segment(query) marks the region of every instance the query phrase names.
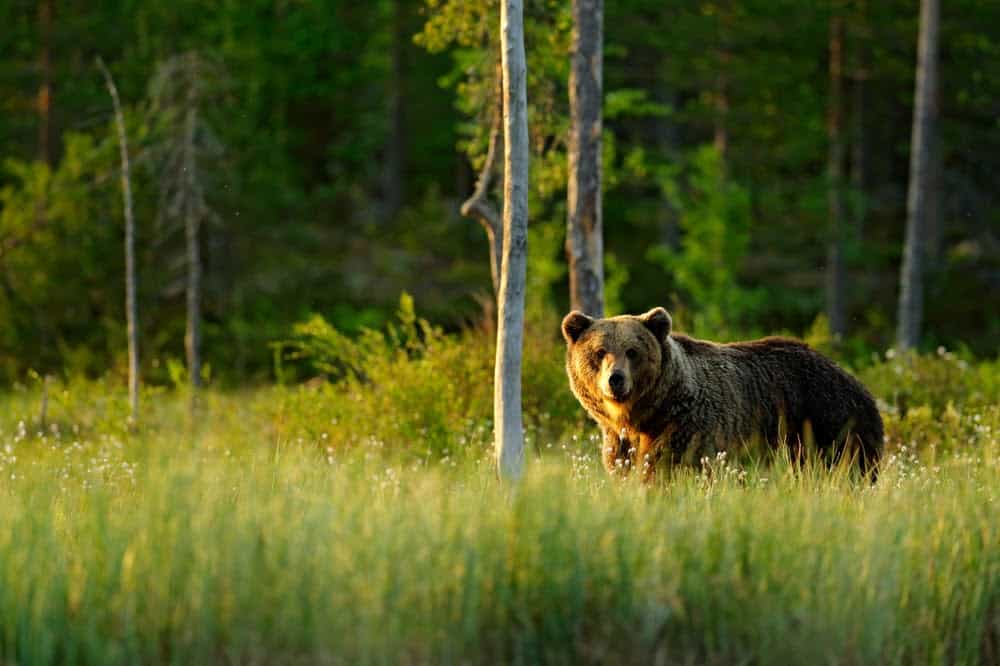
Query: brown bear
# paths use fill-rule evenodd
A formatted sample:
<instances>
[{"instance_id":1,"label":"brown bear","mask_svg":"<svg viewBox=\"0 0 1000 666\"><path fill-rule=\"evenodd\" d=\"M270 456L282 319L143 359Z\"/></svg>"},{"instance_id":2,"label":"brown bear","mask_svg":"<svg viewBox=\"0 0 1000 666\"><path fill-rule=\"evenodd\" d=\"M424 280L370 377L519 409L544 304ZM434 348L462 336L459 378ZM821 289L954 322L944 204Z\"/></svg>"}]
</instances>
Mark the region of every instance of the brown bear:
<instances>
[{"instance_id":1,"label":"brown bear","mask_svg":"<svg viewBox=\"0 0 1000 666\"><path fill-rule=\"evenodd\" d=\"M856 379L802 342L775 336L754 341L720 344L671 333L672 319L665 309L657 307L642 315L594 319L576 310L565 317L561 328L567 343L567 370L572 391L603 432L602 459L609 473L624 473L640 464L643 479L650 480L660 460L692 463L721 451L735 452L747 444L762 442L773 448L787 443L796 459L810 441L829 462L846 453L856 457L861 470L873 478L883 444L883 423L872 396Z\"/></svg>"}]
</instances>

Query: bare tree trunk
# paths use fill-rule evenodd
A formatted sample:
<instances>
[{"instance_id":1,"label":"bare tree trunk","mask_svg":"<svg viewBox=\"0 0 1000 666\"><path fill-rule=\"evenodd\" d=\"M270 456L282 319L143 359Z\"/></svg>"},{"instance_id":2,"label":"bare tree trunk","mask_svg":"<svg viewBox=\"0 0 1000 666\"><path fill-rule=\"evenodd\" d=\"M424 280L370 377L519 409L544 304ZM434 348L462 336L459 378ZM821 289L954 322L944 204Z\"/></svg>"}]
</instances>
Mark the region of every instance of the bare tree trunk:
<instances>
[{"instance_id":1,"label":"bare tree trunk","mask_svg":"<svg viewBox=\"0 0 1000 666\"><path fill-rule=\"evenodd\" d=\"M938 267L941 257L943 241L944 223L942 206L943 186L943 167L941 161L941 142L937 140L936 133L932 139L928 148L928 166L929 172L926 193L926 211L925 215L926 237L924 271L933 271ZM938 107L939 101L935 99L934 106Z\"/></svg>"},{"instance_id":2,"label":"bare tree trunk","mask_svg":"<svg viewBox=\"0 0 1000 666\"><path fill-rule=\"evenodd\" d=\"M126 131L119 96L111 74L99 56L96 62L103 75L113 103L122 167L122 187L124 203L126 284L126 321L127 321L130 422L134 424L138 421L139 379L138 318L136 291L136 279L134 241L134 224L132 194L130 180L130 169Z\"/></svg>"},{"instance_id":3,"label":"bare tree trunk","mask_svg":"<svg viewBox=\"0 0 1000 666\"><path fill-rule=\"evenodd\" d=\"M900 295L898 311L897 345L901 350L912 349L919 345L921 333L923 292L922 285L926 235L927 194L932 173L930 159L936 132L937 114L939 0L921 0L921 10L910 162L910 176L907 203L906 235L900 280Z\"/></svg>"},{"instance_id":4,"label":"bare tree trunk","mask_svg":"<svg viewBox=\"0 0 1000 666\"><path fill-rule=\"evenodd\" d=\"M842 336L846 333L845 270L843 255L843 239L845 222L843 196L844 170L843 107L843 61L844 21L842 16L836 14L830 18L829 52L829 95L827 124L828 152L827 173L829 229L827 249L826 282L826 309L831 333L835 336Z\"/></svg>"},{"instance_id":5,"label":"bare tree trunk","mask_svg":"<svg viewBox=\"0 0 1000 666\"><path fill-rule=\"evenodd\" d=\"M566 251L568 267L571 308L596 317L604 317L603 237L601 189L603 30L603 0L573 0L572 9L574 21L569 89L571 124L568 151L568 210Z\"/></svg>"},{"instance_id":6,"label":"bare tree trunk","mask_svg":"<svg viewBox=\"0 0 1000 666\"><path fill-rule=\"evenodd\" d=\"M403 194L404 129L403 122L403 48L406 37L403 22L403 11L400 0L391 0L391 15L390 74L386 99L387 103L388 127L383 179L384 183L384 207L386 220L392 220L397 214L402 204Z\"/></svg>"},{"instance_id":7,"label":"bare tree trunk","mask_svg":"<svg viewBox=\"0 0 1000 666\"><path fill-rule=\"evenodd\" d=\"M522 356L526 273L529 155L527 119L526 68L523 23L523 0L503 0L501 7L501 48L502 52L505 150L504 163L503 255L498 305L498 325L494 388L495 445L499 477L504 481L515 482L520 478L523 466L523 438L521 390L521 360Z\"/></svg>"},{"instance_id":8,"label":"bare tree trunk","mask_svg":"<svg viewBox=\"0 0 1000 666\"><path fill-rule=\"evenodd\" d=\"M53 0L39 0L38 9L38 23L40 47L39 64L39 70L41 79L37 97L37 108L39 116L38 141L39 159L50 166L54 163L52 111L52 87L53 73L51 52L53 20Z\"/></svg>"},{"instance_id":9,"label":"bare tree trunk","mask_svg":"<svg viewBox=\"0 0 1000 666\"><path fill-rule=\"evenodd\" d=\"M196 204L189 199L186 204L185 221L188 278L187 287L187 326L185 338L185 344L189 377L192 391L196 392L201 385L201 358L200 354L201 340L201 292L201 265L199 236L201 211ZM186 113L184 170L186 175L188 191L193 193L198 188L197 181L195 147L195 131L197 124L197 113L196 106L192 101ZM196 398L192 394L192 407Z\"/></svg>"}]
</instances>

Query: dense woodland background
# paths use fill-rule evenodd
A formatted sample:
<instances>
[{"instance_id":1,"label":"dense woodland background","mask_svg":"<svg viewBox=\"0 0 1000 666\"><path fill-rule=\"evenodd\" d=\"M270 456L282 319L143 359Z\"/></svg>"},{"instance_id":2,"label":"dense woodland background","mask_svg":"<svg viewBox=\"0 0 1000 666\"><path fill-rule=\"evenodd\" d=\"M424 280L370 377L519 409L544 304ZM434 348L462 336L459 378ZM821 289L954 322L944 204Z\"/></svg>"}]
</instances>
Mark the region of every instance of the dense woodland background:
<instances>
[{"instance_id":1,"label":"dense woodland background","mask_svg":"<svg viewBox=\"0 0 1000 666\"><path fill-rule=\"evenodd\" d=\"M135 196L141 348L145 377L167 381L184 355L186 252L179 208L200 210L205 373L229 381L272 376L274 343L316 312L347 333L390 319L404 289L413 295L419 313L450 330L491 320L489 247L481 226L457 212L476 184L496 108L497 4L494 0L253 1L7 0L0 10L0 381L16 380L33 371L99 374L126 369L123 227L118 151L110 97L94 58L107 62L125 107ZM905 217L918 24L917 0L676 0L608 0L604 11L604 217L608 310L614 313L667 305L682 328L717 340L781 331L803 334L823 330L831 187L843 202L845 356L858 360L893 343ZM954 0L942 8L939 119L932 207L924 237L928 257L923 347L964 347L976 355L996 355L1000 319L1000 3ZM542 334L559 335L553 315L568 308L564 254L570 9L568 0L528 0L526 9L532 173L528 307ZM178 118L194 108L189 157L198 169L183 167ZM840 179L828 167L832 141L840 142ZM831 68L830 52L840 49L843 67Z\"/></svg>"}]
</instances>

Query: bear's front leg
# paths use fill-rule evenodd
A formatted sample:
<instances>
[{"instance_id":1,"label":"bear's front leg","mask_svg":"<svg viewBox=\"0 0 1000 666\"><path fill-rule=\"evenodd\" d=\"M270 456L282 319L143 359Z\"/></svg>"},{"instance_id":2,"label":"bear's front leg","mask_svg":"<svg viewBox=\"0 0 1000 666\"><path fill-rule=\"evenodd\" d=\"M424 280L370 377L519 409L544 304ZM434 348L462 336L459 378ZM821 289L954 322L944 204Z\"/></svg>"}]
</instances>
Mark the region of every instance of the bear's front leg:
<instances>
[{"instance_id":1,"label":"bear's front leg","mask_svg":"<svg viewBox=\"0 0 1000 666\"><path fill-rule=\"evenodd\" d=\"M638 467L641 479L644 484L649 484L654 480L656 469L659 463L664 446L669 442L662 441L664 436L654 438L641 433L640 438L636 463Z\"/></svg>"},{"instance_id":2,"label":"bear's front leg","mask_svg":"<svg viewBox=\"0 0 1000 666\"><path fill-rule=\"evenodd\" d=\"M675 466L680 462L680 458L677 454L677 448L683 445L686 439L679 437L673 428L669 427L655 437L644 433L639 435L638 451L635 464L638 468L643 483L649 484L653 482L658 468L665 465L669 468Z\"/></svg>"},{"instance_id":3,"label":"bear's front leg","mask_svg":"<svg viewBox=\"0 0 1000 666\"><path fill-rule=\"evenodd\" d=\"M611 428L602 426L603 442L602 440L601 458L606 470L610 474L625 474L632 465L629 440L621 437L619 432Z\"/></svg>"}]
</instances>

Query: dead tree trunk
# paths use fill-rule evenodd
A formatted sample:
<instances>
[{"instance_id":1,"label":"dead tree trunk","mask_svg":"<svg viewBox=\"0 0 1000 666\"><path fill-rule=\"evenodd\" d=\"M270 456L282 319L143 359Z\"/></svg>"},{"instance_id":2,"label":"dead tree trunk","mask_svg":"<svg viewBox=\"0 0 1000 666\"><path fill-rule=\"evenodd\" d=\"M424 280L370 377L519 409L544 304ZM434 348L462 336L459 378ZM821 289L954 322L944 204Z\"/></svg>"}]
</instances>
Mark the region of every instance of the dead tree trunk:
<instances>
[{"instance_id":1,"label":"dead tree trunk","mask_svg":"<svg viewBox=\"0 0 1000 666\"><path fill-rule=\"evenodd\" d=\"M99 56L96 62L103 75L113 103L121 160L125 231L126 311L128 355L130 422L134 424L138 421L139 362L138 339L138 317L136 293L136 278L134 242L135 235L127 137L119 96L111 74Z\"/></svg>"},{"instance_id":2,"label":"dead tree trunk","mask_svg":"<svg viewBox=\"0 0 1000 666\"><path fill-rule=\"evenodd\" d=\"M842 16L836 14L830 18L829 52L829 92L827 126L828 150L827 173L827 190L829 225L827 248L826 281L826 309L831 333L836 336L842 336L846 333L845 271L843 252L845 220L843 194L844 174L843 101L843 65L844 21Z\"/></svg>"},{"instance_id":3,"label":"dead tree trunk","mask_svg":"<svg viewBox=\"0 0 1000 666\"><path fill-rule=\"evenodd\" d=\"M595 317L604 317L604 292L602 206L601 196L603 0L573 0L572 8L574 21L569 89L571 124L568 151L568 210L566 251L568 267L571 308Z\"/></svg>"},{"instance_id":4,"label":"dead tree trunk","mask_svg":"<svg viewBox=\"0 0 1000 666\"><path fill-rule=\"evenodd\" d=\"M203 223L219 219L207 202L206 197L212 174L221 170L218 160L225 150L207 119L212 97L223 89L225 75L216 62L193 51L171 58L159 65L150 86L153 109L161 114L165 124L164 137L157 148L163 159L159 186L161 197L160 216L170 222L171 229L183 229L186 290L187 324L185 334L185 350L191 395L192 416L197 404L197 394L202 382L201 316L202 304L202 264L201 231Z\"/></svg>"},{"instance_id":5,"label":"dead tree trunk","mask_svg":"<svg viewBox=\"0 0 1000 666\"><path fill-rule=\"evenodd\" d=\"M900 279L900 296L898 310L897 344L901 351L918 347L921 334L923 295L922 286L928 195L932 173L930 162L937 122L939 0L921 0L921 10L911 147L905 244Z\"/></svg>"},{"instance_id":6,"label":"dead tree trunk","mask_svg":"<svg viewBox=\"0 0 1000 666\"><path fill-rule=\"evenodd\" d=\"M190 384L193 391L197 391L201 384L201 280L200 233L201 211L195 200L188 198L186 202L185 215L185 228L187 263L187 284L186 291L187 313L187 325L185 339L185 346ZM186 113L185 128L184 169L188 190L192 192L198 188L197 175L197 162L195 152L195 133L197 125L197 101L192 99ZM196 398L192 395L192 406Z\"/></svg>"},{"instance_id":7,"label":"dead tree trunk","mask_svg":"<svg viewBox=\"0 0 1000 666\"><path fill-rule=\"evenodd\" d=\"M505 146L504 163L503 251L498 299L498 324L494 387L494 413L496 454L499 477L506 482L516 482L521 476L523 465L523 438L521 388L521 359L522 355L526 274L529 154L527 118L526 69L523 23L523 0L503 0L501 7L501 39L504 113L503 118Z\"/></svg>"},{"instance_id":8,"label":"dead tree trunk","mask_svg":"<svg viewBox=\"0 0 1000 666\"><path fill-rule=\"evenodd\" d=\"M925 216L926 238L923 271L928 272L933 272L939 267L943 248L944 226L943 207L943 167L941 159L941 142L936 138L936 132L930 143L928 157L928 184L926 190ZM936 109L939 105L939 100L935 100L934 105Z\"/></svg>"}]
</instances>

